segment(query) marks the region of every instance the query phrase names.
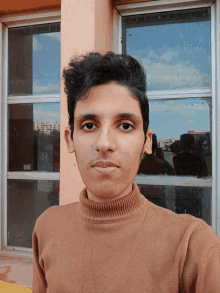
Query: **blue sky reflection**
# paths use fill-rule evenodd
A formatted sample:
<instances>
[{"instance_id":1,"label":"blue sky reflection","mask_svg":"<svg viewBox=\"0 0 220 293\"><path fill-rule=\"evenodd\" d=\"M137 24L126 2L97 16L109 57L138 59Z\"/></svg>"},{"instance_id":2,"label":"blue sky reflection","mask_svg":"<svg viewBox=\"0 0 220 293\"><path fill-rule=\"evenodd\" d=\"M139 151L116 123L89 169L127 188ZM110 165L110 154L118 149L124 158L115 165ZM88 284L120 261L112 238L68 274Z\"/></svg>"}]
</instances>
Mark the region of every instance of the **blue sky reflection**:
<instances>
[{"instance_id":1,"label":"blue sky reflection","mask_svg":"<svg viewBox=\"0 0 220 293\"><path fill-rule=\"evenodd\" d=\"M33 121L38 123L45 122L49 122L53 124L57 122L60 124L60 103L34 103L33 106Z\"/></svg>"},{"instance_id":2,"label":"blue sky reflection","mask_svg":"<svg viewBox=\"0 0 220 293\"><path fill-rule=\"evenodd\" d=\"M165 90L189 88L207 88L211 87L211 50L210 27L210 21L201 21L203 22L180 23L176 23L153 25L142 27L127 28L126 33L127 45L126 43L127 53L141 61L145 68L147 73L148 86L148 90Z\"/></svg>"},{"instance_id":3,"label":"blue sky reflection","mask_svg":"<svg viewBox=\"0 0 220 293\"><path fill-rule=\"evenodd\" d=\"M186 98L188 99L156 100L149 100L150 114L150 123L149 127L156 134L158 139L168 139L170 138L179 139L181 134L186 133L190 130L194 130L196 132L210 132L210 106L211 101L210 99L194 98Z\"/></svg>"},{"instance_id":4,"label":"blue sky reflection","mask_svg":"<svg viewBox=\"0 0 220 293\"><path fill-rule=\"evenodd\" d=\"M52 32L54 33L37 34L33 35L33 94L51 94L60 93L60 32Z\"/></svg>"}]
</instances>

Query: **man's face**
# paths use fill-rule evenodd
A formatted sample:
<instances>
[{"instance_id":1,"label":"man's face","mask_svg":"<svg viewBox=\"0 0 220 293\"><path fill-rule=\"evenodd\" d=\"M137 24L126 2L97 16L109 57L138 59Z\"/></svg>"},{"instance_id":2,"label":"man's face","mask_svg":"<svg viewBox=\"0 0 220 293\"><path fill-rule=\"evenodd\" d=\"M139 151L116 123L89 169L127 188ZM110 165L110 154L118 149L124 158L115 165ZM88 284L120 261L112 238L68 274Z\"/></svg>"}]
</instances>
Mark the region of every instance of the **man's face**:
<instances>
[{"instance_id":1,"label":"man's face","mask_svg":"<svg viewBox=\"0 0 220 293\"><path fill-rule=\"evenodd\" d=\"M107 84L96 86L91 89L86 99L77 102L74 114L74 125L73 142L70 137L70 127L66 128L65 134L69 152L75 152L78 166L82 178L87 190L89 198L95 201L110 201L121 197L132 191L132 183L137 173L142 156L144 152L150 155L152 143L152 131L148 130L146 143L144 145L145 137L143 130L143 120L139 103L132 95L126 87L125 87L112 82Z\"/></svg>"}]
</instances>

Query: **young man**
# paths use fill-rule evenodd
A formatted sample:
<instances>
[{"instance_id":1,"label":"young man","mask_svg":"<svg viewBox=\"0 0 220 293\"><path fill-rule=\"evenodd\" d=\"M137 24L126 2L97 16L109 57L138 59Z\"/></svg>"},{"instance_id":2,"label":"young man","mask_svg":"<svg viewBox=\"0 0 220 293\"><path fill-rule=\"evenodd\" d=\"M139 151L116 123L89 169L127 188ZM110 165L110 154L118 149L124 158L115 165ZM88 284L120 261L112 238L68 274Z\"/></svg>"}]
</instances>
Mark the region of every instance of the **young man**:
<instances>
[{"instance_id":1,"label":"young man","mask_svg":"<svg viewBox=\"0 0 220 293\"><path fill-rule=\"evenodd\" d=\"M134 180L144 153L151 154L152 140L152 131L148 129L149 119L148 101L146 95L146 79L142 66L134 59L126 55L117 55L111 52L104 55L94 53L72 60L64 71L65 89L68 100L69 124L65 131L68 152L75 153L79 170L85 185L80 195L79 202L50 208L41 215L37 221L33 235L34 266L33 293L85 292L90 293L127 293L158 292L176 293L180 292L215 293L220 292L220 240L203 220L187 215L178 215L166 209L157 206L147 200L140 192Z\"/></svg>"}]
</instances>

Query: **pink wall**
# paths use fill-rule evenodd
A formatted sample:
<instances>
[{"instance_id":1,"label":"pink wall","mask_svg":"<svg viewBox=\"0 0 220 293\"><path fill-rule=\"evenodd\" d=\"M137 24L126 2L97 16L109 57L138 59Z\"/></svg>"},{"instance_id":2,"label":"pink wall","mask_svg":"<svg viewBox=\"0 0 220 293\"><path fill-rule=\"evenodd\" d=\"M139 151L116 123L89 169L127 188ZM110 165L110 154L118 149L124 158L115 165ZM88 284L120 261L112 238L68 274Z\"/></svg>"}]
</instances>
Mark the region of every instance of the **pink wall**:
<instances>
[{"instance_id":1,"label":"pink wall","mask_svg":"<svg viewBox=\"0 0 220 293\"><path fill-rule=\"evenodd\" d=\"M112 25L113 27L112 7L111 0L62 0L61 5L61 70L66 66L72 56L92 51L106 52L107 51L112 50ZM84 186L76 164L75 155L67 153L64 137L64 130L68 123L66 97L64 91L63 80L61 83L61 162L60 197L60 205L78 201L79 194Z\"/></svg>"},{"instance_id":2,"label":"pink wall","mask_svg":"<svg viewBox=\"0 0 220 293\"><path fill-rule=\"evenodd\" d=\"M154 0L112 0L112 4L113 6L122 4L126 4L138 2L145 2L156 1Z\"/></svg>"}]
</instances>

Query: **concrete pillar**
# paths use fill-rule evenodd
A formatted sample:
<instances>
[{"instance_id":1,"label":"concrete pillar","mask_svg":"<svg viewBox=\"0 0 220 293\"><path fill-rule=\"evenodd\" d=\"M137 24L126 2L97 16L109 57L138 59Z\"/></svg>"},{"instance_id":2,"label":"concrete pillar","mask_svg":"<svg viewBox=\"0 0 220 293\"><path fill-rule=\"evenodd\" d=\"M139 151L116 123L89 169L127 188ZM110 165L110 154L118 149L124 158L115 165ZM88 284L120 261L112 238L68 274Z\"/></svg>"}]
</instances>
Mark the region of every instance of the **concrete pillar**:
<instances>
[{"instance_id":1,"label":"concrete pillar","mask_svg":"<svg viewBox=\"0 0 220 293\"><path fill-rule=\"evenodd\" d=\"M103 53L113 49L112 39L113 12L111 0L62 0L61 5L61 73L65 66L67 66L69 61L72 56L80 54L81 55L87 52L96 51ZM78 201L79 194L84 186L76 164L75 155L67 153L66 145L64 139L64 130L67 125L68 127L68 116L66 98L64 91L64 85L62 80L61 82L61 161L60 200L60 204L67 204L73 202Z\"/></svg>"}]
</instances>

